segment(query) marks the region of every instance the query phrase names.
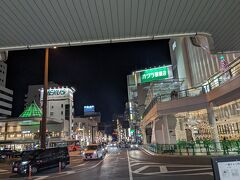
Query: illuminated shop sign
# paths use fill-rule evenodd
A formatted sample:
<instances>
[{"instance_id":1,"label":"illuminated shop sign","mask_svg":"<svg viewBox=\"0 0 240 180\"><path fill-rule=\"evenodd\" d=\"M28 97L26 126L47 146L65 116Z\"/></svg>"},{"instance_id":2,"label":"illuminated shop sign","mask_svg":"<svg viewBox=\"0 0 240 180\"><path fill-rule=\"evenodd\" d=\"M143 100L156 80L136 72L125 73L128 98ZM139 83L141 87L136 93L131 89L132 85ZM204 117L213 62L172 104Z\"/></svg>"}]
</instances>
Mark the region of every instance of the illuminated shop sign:
<instances>
[{"instance_id":1,"label":"illuminated shop sign","mask_svg":"<svg viewBox=\"0 0 240 180\"><path fill-rule=\"evenodd\" d=\"M48 96L56 95L59 96L60 95L61 96L66 94L66 90L64 89L48 89Z\"/></svg>"},{"instance_id":2,"label":"illuminated shop sign","mask_svg":"<svg viewBox=\"0 0 240 180\"><path fill-rule=\"evenodd\" d=\"M85 114L87 112L95 112L95 107L92 105L88 105L90 106L84 106L84 110Z\"/></svg>"},{"instance_id":3,"label":"illuminated shop sign","mask_svg":"<svg viewBox=\"0 0 240 180\"><path fill-rule=\"evenodd\" d=\"M150 82L154 81L159 80L165 79L172 78L172 70L171 66L163 66L165 67L161 67L150 69L145 70L140 72L141 83Z\"/></svg>"},{"instance_id":4,"label":"illuminated shop sign","mask_svg":"<svg viewBox=\"0 0 240 180\"><path fill-rule=\"evenodd\" d=\"M27 131L22 131L22 134L28 134L32 132L30 131L25 130Z\"/></svg>"}]
</instances>

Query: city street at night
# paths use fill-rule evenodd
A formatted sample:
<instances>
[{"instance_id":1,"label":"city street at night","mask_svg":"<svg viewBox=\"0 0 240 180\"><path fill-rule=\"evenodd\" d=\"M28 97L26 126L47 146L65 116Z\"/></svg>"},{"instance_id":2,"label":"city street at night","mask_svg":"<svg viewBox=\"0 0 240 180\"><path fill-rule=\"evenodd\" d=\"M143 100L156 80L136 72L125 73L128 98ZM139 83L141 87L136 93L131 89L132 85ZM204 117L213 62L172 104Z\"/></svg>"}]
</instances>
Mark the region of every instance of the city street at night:
<instances>
[{"instance_id":1,"label":"city street at night","mask_svg":"<svg viewBox=\"0 0 240 180\"><path fill-rule=\"evenodd\" d=\"M139 179L143 180L154 179L172 180L176 179L176 177L180 180L188 180L192 179L199 180L203 179L206 180L212 180L213 177L210 159L209 157L191 157L169 156L153 156L141 150L115 149L109 152L106 156L104 160L95 160L83 161L81 157L71 157L71 165L65 169L61 172L58 172L58 168L53 169L41 172L32 177L32 179L50 179L63 180L68 179L75 180L73 179L90 180L108 180L106 179L122 180L126 179L127 180ZM20 177L11 173L6 165L0 164L0 168L3 170L0 173L1 179L5 179L10 178L26 179L28 177Z\"/></svg>"},{"instance_id":2,"label":"city street at night","mask_svg":"<svg viewBox=\"0 0 240 180\"><path fill-rule=\"evenodd\" d=\"M240 180L240 22L240 0L84 0L0 0L0 151L0 180L16 179L23 180L183 180Z\"/></svg>"}]
</instances>

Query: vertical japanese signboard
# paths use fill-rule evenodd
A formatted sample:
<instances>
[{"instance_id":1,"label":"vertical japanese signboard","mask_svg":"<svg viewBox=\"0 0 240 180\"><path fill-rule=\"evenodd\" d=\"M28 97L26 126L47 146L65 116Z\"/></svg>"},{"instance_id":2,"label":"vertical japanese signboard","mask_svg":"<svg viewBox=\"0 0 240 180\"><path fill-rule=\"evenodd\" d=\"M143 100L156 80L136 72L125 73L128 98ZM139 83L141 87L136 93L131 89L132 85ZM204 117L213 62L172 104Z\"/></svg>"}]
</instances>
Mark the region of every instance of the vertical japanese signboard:
<instances>
[{"instance_id":1,"label":"vertical japanese signboard","mask_svg":"<svg viewBox=\"0 0 240 180\"><path fill-rule=\"evenodd\" d=\"M161 67L150 69L145 70L140 72L141 83L151 82L154 81L158 80L167 79L172 77L172 72L168 72L172 70L170 67L171 66L163 66L165 67Z\"/></svg>"},{"instance_id":2,"label":"vertical japanese signboard","mask_svg":"<svg viewBox=\"0 0 240 180\"><path fill-rule=\"evenodd\" d=\"M222 55L218 57L220 71L224 72L228 67L228 63L224 56Z\"/></svg>"}]
</instances>

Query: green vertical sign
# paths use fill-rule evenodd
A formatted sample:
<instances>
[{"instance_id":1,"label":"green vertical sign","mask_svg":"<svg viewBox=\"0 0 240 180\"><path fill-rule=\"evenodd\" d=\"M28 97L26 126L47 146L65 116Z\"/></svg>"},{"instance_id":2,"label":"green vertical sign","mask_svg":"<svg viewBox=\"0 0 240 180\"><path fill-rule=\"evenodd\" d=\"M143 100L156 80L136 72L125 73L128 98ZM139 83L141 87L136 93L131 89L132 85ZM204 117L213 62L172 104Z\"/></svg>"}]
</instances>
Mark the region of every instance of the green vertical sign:
<instances>
[{"instance_id":1,"label":"green vertical sign","mask_svg":"<svg viewBox=\"0 0 240 180\"><path fill-rule=\"evenodd\" d=\"M168 67L161 67L157 68L150 69L140 72L141 82L142 83L149 82L153 81L160 80L164 79L169 78L168 69Z\"/></svg>"}]
</instances>

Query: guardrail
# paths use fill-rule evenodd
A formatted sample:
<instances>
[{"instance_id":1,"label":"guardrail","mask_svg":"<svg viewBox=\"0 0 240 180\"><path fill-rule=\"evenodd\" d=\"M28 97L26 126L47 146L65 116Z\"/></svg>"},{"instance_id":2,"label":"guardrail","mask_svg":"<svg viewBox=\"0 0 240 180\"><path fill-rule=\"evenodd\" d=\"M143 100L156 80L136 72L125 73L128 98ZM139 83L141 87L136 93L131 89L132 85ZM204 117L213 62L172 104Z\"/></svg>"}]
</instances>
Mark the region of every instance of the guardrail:
<instances>
[{"instance_id":1,"label":"guardrail","mask_svg":"<svg viewBox=\"0 0 240 180\"><path fill-rule=\"evenodd\" d=\"M188 156L205 155L227 155L240 154L240 140L225 141L221 141L218 143L208 140L206 141L192 141L194 142L181 141L176 144L147 144L143 145L144 148L155 153L160 154L184 155Z\"/></svg>"},{"instance_id":2,"label":"guardrail","mask_svg":"<svg viewBox=\"0 0 240 180\"><path fill-rule=\"evenodd\" d=\"M165 94L154 97L143 113L143 117L148 113L157 102L165 102L173 100L180 99L187 97L191 97L198 96L201 94L203 94L207 93L223 84L229 80L235 78L235 77L240 75L240 59L237 59L239 60L235 63L224 72L220 74L214 78L210 80L205 84L200 86L184 90L179 91L175 91L175 93L173 93Z\"/></svg>"}]
</instances>

